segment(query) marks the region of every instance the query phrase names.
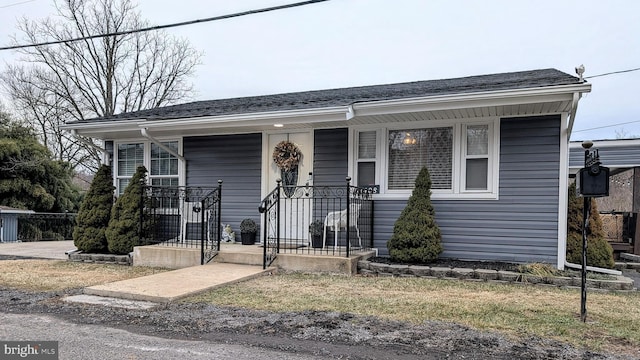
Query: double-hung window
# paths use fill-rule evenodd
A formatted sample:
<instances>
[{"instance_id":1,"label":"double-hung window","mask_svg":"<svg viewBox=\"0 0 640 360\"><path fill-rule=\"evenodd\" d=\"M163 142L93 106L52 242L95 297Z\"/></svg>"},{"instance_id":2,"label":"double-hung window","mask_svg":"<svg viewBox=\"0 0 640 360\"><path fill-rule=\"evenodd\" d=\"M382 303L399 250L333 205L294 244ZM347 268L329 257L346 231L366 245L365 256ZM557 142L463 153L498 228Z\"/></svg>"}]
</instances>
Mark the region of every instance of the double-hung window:
<instances>
[{"instance_id":1,"label":"double-hung window","mask_svg":"<svg viewBox=\"0 0 640 360\"><path fill-rule=\"evenodd\" d=\"M124 191L138 167L144 165L144 151L145 143L130 143L128 144L118 144L117 149L117 168L116 179L117 194L121 195Z\"/></svg>"},{"instance_id":2,"label":"double-hung window","mask_svg":"<svg viewBox=\"0 0 640 360\"><path fill-rule=\"evenodd\" d=\"M151 185L158 186L179 186L178 158L156 144L151 142L150 147L150 175ZM170 142L164 142L163 145L177 153L178 151L178 141L172 141Z\"/></svg>"},{"instance_id":3,"label":"double-hung window","mask_svg":"<svg viewBox=\"0 0 640 360\"><path fill-rule=\"evenodd\" d=\"M392 127L355 129L353 134L354 144L353 173L358 186L375 186L380 189L380 197L408 197L413 189L417 175L423 167L428 167L431 179L431 187L434 198L464 199L469 198L497 199L498 160L499 138L497 132L499 119L476 119L466 121L433 123L423 122L396 124Z\"/></svg>"},{"instance_id":4,"label":"double-hung window","mask_svg":"<svg viewBox=\"0 0 640 360\"><path fill-rule=\"evenodd\" d=\"M116 149L117 153L116 155L117 161L115 178L116 178L117 195L121 195L130 181L138 166L145 166L148 171L149 184L156 186L178 186L180 177L179 162L178 158L155 143L142 142L123 143L117 144ZM179 152L179 141L166 141L161 144L177 153Z\"/></svg>"}]
</instances>

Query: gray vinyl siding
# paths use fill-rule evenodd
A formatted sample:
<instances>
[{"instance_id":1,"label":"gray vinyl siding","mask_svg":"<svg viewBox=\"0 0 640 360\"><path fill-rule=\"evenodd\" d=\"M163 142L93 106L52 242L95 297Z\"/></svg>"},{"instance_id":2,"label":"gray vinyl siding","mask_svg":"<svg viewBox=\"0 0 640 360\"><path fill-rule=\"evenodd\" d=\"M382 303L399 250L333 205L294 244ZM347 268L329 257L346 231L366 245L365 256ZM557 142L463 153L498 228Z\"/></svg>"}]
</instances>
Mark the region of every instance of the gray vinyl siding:
<instances>
[{"instance_id":1,"label":"gray vinyl siding","mask_svg":"<svg viewBox=\"0 0 640 360\"><path fill-rule=\"evenodd\" d=\"M345 185L348 172L348 128L339 128L337 129L330 129L316 130L314 134L314 164L313 175L314 185L330 186Z\"/></svg>"},{"instance_id":2,"label":"gray vinyl siding","mask_svg":"<svg viewBox=\"0 0 640 360\"><path fill-rule=\"evenodd\" d=\"M597 148L603 166L612 167L622 167L631 166L631 167L640 165L640 146L636 145L625 145L607 146L605 142L598 144L598 142L594 142L594 148ZM569 163L571 168L580 168L584 167L584 156L585 150L581 147L575 148L571 146L569 156Z\"/></svg>"},{"instance_id":3,"label":"gray vinyl siding","mask_svg":"<svg viewBox=\"0 0 640 360\"><path fill-rule=\"evenodd\" d=\"M223 135L196 137L184 137L183 142L184 156L186 160L186 186L217 186L218 179L223 180L222 191L222 224L231 224L239 242L239 224L245 218L253 218L259 225L260 221L258 206L261 200L262 134L242 134L240 135Z\"/></svg>"},{"instance_id":4,"label":"gray vinyl siding","mask_svg":"<svg viewBox=\"0 0 640 360\"><path fill-rule=\"evenodd\" d=\"M557 264L558 209L560 142L560 115L546 117L501 119L499 187L499 200L433 200L437 221L442 233L444 251L442 257L475 260L491 260L521 262L543 262ZM385 244L391 236L394 223L407 201L390 201L380 200L375 202L374 215L374 247L378 247L380 255L389 255Z\"/></svg>"}]
</instances>

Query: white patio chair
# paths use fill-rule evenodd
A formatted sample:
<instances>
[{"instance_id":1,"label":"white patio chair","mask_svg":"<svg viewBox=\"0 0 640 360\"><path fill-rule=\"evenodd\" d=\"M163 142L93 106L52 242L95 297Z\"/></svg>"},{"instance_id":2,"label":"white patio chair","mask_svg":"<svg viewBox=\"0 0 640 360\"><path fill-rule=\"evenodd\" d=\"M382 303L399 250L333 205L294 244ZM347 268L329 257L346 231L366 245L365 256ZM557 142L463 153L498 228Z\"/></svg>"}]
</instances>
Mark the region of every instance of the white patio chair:
<instances>
[{"instance_id":1,"label":"white patio chair","mask_svg":"<svg viewBox=\"0 0 640 360\"><path fill-rule=\"evenodd\" d=\"M198 228L198 234L200 231L200 227L202 226L201 201L196 201L190 202L183 199L181 209L182 211L181 216L182 224L181 239L182 241L189 240L200 240L198 239L187 239L187 233L189 228L188 224L197 224ZM209 211L206 210L204 220L205 218L205 234L202 235L205 236L205 240L210 241L209 220L208 222L209 215Z\"/></svg>"},{"instance_id":2,"label":"white patio chair","mask_svg":"<svg viewBox=\"0 0 640 360\"><path fill-rule=\"evenodd\" d=\"M347 225L347 209L342 209L344 210L329 213L326 215L324 223L323 248L326 247L327 228L331 227L334 233L334 250L337 249L339 233L342 228L345 228L345 232L350 230L346 229ZM362 247L362 242L359 231L358 224L359 213L361 208L361 203L350 203L349 224L351 227L355 227L358 240L359 247Z\"/></svg>"}]
</instances>

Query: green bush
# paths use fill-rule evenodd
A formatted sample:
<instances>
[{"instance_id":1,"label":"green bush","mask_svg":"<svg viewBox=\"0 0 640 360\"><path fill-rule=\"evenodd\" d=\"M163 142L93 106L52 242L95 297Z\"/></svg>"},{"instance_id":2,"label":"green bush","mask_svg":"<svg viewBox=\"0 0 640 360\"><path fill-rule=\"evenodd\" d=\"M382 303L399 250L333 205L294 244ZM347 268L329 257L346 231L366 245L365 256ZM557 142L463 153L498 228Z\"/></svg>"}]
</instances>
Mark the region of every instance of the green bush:
<instances>
[{"instance_id":1,"label":"green bush","mask_svg":"<svg viewBox=\"0 0 640 360\"><path fill-rule=\"evenodd\" d=\"M115 254L127 254L133 250L133 247L139 245L139 238L141 222L141 214L143 197L142 196L143 186L146 182L147 169L143 166L139 166L123 193L116 201L111 212L111 217L106 232L107 243L109 252Z\"/></svg>"},{"instance_id":2,"label":"green bush","mask_svg":"<svg viewBox=\"0 0 640 360\"><path fill-rule=\"evenodd\" d=\"M613 268L615 264L613 256L613 250L611 246L605 238L602 221L600 217L595 199L591 198L591 209L589 219L589 226L587 233L587 265L592 266L606 268ZM583 211L584 203L583 198L577 196L575 183L569 186L568 203L566 258L568 262L582 264L582 233Z\"/></svg>"},{"instance_id":3,"label":"green bush","mask_svg":"<svg viewBox=\"0 0 640 360\"><path fill-rule=\"evenodd\" d=\"M77 224L73 232L73 236L74 244L78 249L88 253L104 253L108 251L106 231L108 225L113 204L114 189L111 168L107 165L102 165L98 170L82 203L76 219Z\"/></svg>"},{"instance_id":4,"label":"green bush","mask_svg":"<svg viewBox=\"0 0 640 360\"><path fill-rule=\"evenodd\" d=\"M440 230L435 220L435 212L431 203L431 182L429 172L424 166L416 178L414 190L406 206L395 223L392 237L387 243L390 256L393 261L409 263L425 263L437 259L442 252L441 235Z\"/></svg>"}]
</instances>

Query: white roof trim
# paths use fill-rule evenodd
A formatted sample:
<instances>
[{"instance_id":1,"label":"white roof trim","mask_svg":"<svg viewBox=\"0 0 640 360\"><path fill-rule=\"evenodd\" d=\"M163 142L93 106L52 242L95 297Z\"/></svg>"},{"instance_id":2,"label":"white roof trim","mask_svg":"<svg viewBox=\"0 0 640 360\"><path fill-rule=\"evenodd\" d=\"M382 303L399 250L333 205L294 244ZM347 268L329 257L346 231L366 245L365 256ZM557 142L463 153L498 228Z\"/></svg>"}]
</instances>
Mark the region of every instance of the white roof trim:
<instances>
[{"instance_id":1,"label":"white roof trim","mask_svg":"<svg viewBox=\"0 0 640 360\"><path fill-rule=\"evenodd\" d=\"M138 131L141 127L160 130L211 128L238 126L271 125L274 121L285 124L326 122L331 121L347 121L358 116L456 109L502 105L513 105L543 102L564 101L572 101L574 93L588 92L592 89L589 83L510 90L503 90L428 96L403 99L381 100L366 102L357 102L350 105L322 108L290 110L188 118L178 118L162 120L152 120L144 119L65 124L62 128L68 130L90 131L95 134L106 132L113 132L116 126L118 132L127 131Z\"/></svg>"}]
</instances>

